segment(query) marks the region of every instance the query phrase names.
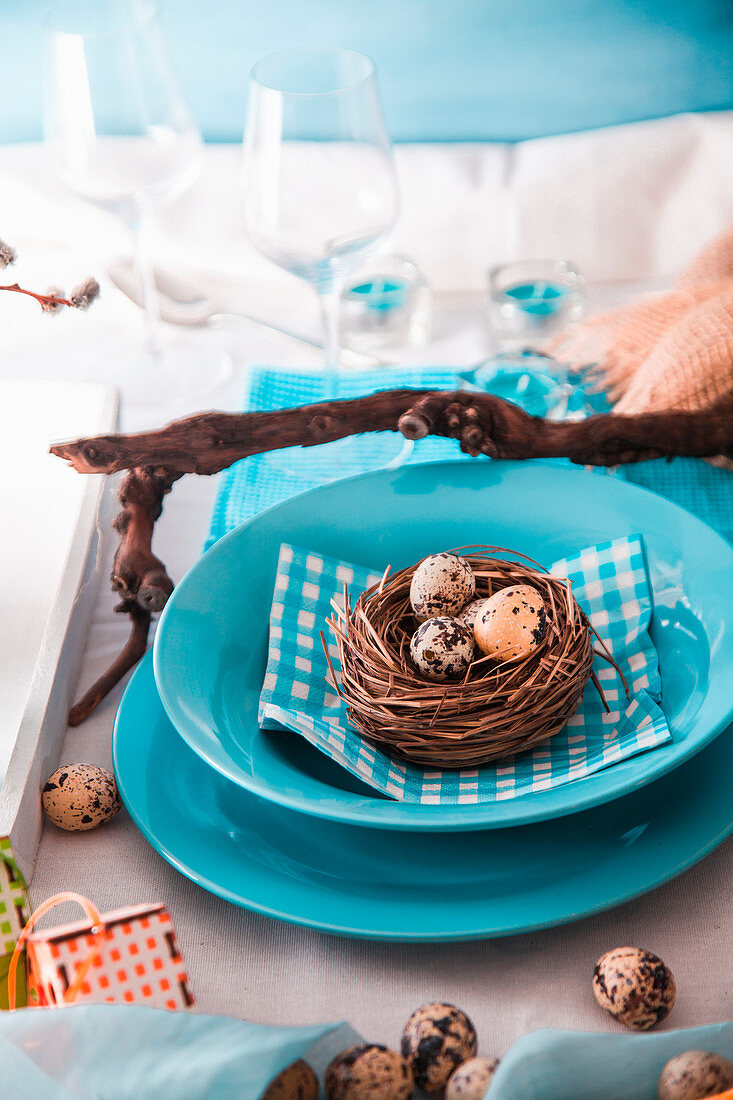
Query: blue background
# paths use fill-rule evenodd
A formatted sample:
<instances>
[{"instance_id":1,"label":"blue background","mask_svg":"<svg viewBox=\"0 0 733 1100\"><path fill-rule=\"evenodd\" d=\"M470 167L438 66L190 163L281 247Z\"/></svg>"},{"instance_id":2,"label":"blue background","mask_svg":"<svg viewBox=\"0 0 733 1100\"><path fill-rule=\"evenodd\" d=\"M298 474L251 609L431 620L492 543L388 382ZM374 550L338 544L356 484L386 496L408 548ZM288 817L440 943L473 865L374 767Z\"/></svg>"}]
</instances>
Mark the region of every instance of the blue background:
<instances>
[{"instance_id":1,"label":"blue background","mask_svg":"<svg viewBox=\"0 0 733 1100\"><path fill-rule=\"evenodd\" d=\"M733 0L369 0L164 0L166 23L178 69L195 114L208 141L239 141L242 135L249 70L257 58L282 47L299 44L347 45L370 54L378 63L389 126L395 140L515 140L695 110L733 108ZM41 137L43 53L42 15L49 5L45 0L0 0L0 31L3 53L3 94L0 109L0 142Z\"/></svg>"}]
</instances>

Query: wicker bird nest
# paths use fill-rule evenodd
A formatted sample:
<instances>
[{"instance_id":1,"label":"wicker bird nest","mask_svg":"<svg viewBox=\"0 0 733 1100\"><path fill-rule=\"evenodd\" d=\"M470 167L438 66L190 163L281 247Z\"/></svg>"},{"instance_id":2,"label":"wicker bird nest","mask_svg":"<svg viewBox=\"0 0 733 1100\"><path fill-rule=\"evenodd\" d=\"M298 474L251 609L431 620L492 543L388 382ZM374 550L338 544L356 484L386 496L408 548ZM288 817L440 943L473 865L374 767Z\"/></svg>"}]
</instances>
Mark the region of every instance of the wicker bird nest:
<instances>
[{"instance_id":1,"label":"wicker bird nest","mask_svg":"<svg viewBox=\"0 0 733 1100\"><path fill-rule=\"evenodd\" d=\"M329 659L331 685L347 703L350 721L368 741L408 760L424 766L461 767L480 765L530 748L558 733L577 709L590 677L603 697L593 671L592 626L574 598L568 581L551 576L530 559L516 553L513 561L493 556L512 552L496 547L470 547L454 551L469 561L476 579L476 598L487 597L510 585L531 584L542 594L547 610L547 629L537 648L526 659L500 664L487 657L474 660L461 682L431 682L417 673L410 659L409 644L417 624L408 598L414 566L390 575L389 568L380 582L362 593L353 607L345 587L343 607L334 601L334 615L328 622L336 638L342 673L337 677ZM614 664L605 646L602 655Z\"/></svg>"}]
</instances>

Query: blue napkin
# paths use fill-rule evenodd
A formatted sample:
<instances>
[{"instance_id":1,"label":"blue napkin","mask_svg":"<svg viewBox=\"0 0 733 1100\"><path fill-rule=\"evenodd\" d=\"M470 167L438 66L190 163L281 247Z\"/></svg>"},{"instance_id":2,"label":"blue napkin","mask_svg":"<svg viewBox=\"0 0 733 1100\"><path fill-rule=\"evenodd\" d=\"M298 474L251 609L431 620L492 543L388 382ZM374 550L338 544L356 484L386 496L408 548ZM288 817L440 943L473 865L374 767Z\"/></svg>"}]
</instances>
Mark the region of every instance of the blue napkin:
<instances>
[{"instance_id":1,"label":"blue napkin","mask_svg":"<svg viewBox=\"0 0 733 1100\"><path fill-rule=\"evenodd\" d=\"M115 1100L257 1100L273 1077L289 1064L303 1056L321 1078L331 1058L360 1039L345 1023L298 1028L279 1028L242 1022L234 1019L159 1010L130 1005L81 1005L52 1009L24 1009L0 1014L0 1058L7 1095L37 1097L43 1100L99 1100L109 1097Z\"/></svg>"},{"instance_id":2,"label":"blue napkin","mask_svg":"<svg viewBox=\"0 0 733 1100\"><path fill-rule=\"evenodd\" d=\"M338 477L345 477L380 468L399 455L405 441L397 433L384 432L307 448L289 448L252 456L239 462L223 473L218 492L206 548L235 526L267 507ZM314 403L325 399L326 393L323 373L302 373L257 366L252 372L246 407L251 410L270 410ZM435 367L418 370L408 368L348 373L339 376L337 390L338 398L351 398L390 389L456 389L460 380L458 371ZM442 461L465 458L456 441L430 437L415 443L409 462Z\"/></svg>"},{"instance_id":3,"label":"blue napkin","mask_svg":"<svg viewBox=\"0 0 733 1100\"><path fill-rule=\"evenodd\" d=\"M285 727L296 732L379 792L401 801L443 805L499 801L553 788L665 743L671 735L659 703L661 688L657 655L648 632L653 606L640 537L625 537L593 547L555 563L550 572L570 579L577 599L626 676L632 698L627 700L620 676L611 665L597 657L594 666L610 709L606 714L595 687L590 681L578 712L558 735L528 752L478 768L440 770L411 765L364 741L348 721L346 705L326 682L327 664L319 634L329 635L326 620L331 613L331 599L342 601L345 582L355 603L360 593L380 580L384 568L372 570L285 544L281 546L271 612L268 661L259 710L259 724L265 728ZM338 651L332 641L328 650L338 676Z\"/></svg>"},{"instance_id":4,"label":"blue napkin","mask_svg":"<svg viewBox=\"0 0 733 1100\"><path fill-rule=\"evenodd\" d=\"M487 1100L627 1100L650 1100L657 1095L657 1082L662 1069L668 1060L688 1050L708 1050L733 1059L733 1023L727 1022L692 1028L645 1034L601 1034L545 1029L528 1033L515 1042L503 1058L486 1095Z\"/></svg>"},{"instance_id":5,"label":"blue napkin","mask_svg":"<svg viewBox=\"0 0 733 1100\"><path fill-rule=\"evenodd\" d=\"M165 1011L126 1005L92 1005L47 1009L26 1009L0 1014L0 1057L7 1094L51 1100L188 1100L259 1100L270 1079L296 1059L305 1057L323 1081L325 1067L336 1054L362 1040L347 1024L336 1024L297 1028L278 1028L226 1018ZM712 1050L733 1059L733 1022L642 1035L582 1033L547 1029L529 1033L518 1040L504 1056L487 1095L492 1100L632 1100L656 1094L656 1081L666 1060L688 1049Z\"/></svg>"}]
</instances>

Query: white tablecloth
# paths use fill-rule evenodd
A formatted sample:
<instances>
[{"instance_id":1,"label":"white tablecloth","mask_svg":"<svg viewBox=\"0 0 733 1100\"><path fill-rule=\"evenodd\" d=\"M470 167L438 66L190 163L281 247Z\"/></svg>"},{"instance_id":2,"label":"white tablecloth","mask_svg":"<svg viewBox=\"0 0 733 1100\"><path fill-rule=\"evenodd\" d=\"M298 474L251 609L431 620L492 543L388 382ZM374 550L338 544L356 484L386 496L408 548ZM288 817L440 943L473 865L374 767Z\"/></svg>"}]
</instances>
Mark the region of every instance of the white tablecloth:
<instances>
[{"instance_id":1,"label":"white tablecloth","mask_svg":"<svg viewBox=\"0 0 733 1100\"><path fill-rule=\"evenodd\" d=\"M145 901L165 900L172 912L200 1010L263 1022L297 1024L346 1018L368 1039L394 1044L409 1013L421 1002L440 998L461 1005L477 1023L483 1053L500 1055L525 1031L547 1025L604 1030L616 1027L594 1004L589 980L596 957L611 947L634 943L659 953L675 971L679 1003L665 1027L697 1025L733 1017L733 845L730 841L697 867L639 901L563 928L492 941L434 946L373 943L342 939L272 921L222 902L181 877L151 849L123 811L111 825L87 834L66 834L46 825L31 892L35 903L64 887L86 893L102 910ZM516 147L407 147L397 151L405 213L394 246L420 260L436 290L436 332L431 348L402 354L405 361L470 362L486 353L487 339L482 311L484 270L490 263L527 255L570 255L598 285L595 294L610 301L613 279L665 279L686 263L705 240L733 220L733 119L725 114L641 124L614 131L535 142ZM232 147L207 148L202 179L190 196L163 213L152 245L156 258L172 267L209 272L210 285L223 289L230 303L315 334L319 317L311 291L261 261L240 235L236 201L238 150ZM21 257L13 274L29 285L70 284L89 272L103 274L107 261L125 249L123 233L113 221L65 194L49 175L38 147L0 148L1 235L16 246ZM34 304L4 295L0 307L4 350L3 375L91 378L110 381L109 348L138 339L141 324L136 309L105 284L102 299L88 315L40 316ZM177 580L196 559L207 530L217 479L190 477L178 482L158 526L155 547ZM313 356L236 325L220 333L237 358L235 375L208 405L238 408L248 362L314 362ZM106 566L80 677L80 688L96 678L121 648L127 633L126 623L113 615ZM119 687L85 725L68 733L62 759L111 765L110 740ZM165 421L184 409L126 410L126 427Z\"/></svg>"}]
</instances>

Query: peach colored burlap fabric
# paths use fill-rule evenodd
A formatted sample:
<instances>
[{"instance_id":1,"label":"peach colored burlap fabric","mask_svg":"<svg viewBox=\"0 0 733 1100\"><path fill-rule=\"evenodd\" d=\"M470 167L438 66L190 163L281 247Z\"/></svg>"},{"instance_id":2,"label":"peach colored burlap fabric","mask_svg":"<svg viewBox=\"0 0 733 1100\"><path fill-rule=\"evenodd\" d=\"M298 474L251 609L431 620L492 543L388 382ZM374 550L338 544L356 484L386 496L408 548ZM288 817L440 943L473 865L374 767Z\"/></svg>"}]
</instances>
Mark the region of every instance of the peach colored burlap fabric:
<instances>
[{"instance_id":1,"label":"peach colored burlap fabric","mask_svg":"<svg viewBox=\"0 0 733 1100\"><path fill-rule=\"evenodd\" d=\"M717 406L730 407L733 416L733 226L704 249L667 294L592 317L553 342L551 353L569 363L574 370L586 369L586 377L607 394L615 412L628 414L669 409L703 410Z\"/></svg>"}]
</instances>

